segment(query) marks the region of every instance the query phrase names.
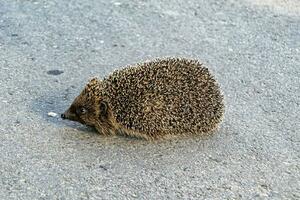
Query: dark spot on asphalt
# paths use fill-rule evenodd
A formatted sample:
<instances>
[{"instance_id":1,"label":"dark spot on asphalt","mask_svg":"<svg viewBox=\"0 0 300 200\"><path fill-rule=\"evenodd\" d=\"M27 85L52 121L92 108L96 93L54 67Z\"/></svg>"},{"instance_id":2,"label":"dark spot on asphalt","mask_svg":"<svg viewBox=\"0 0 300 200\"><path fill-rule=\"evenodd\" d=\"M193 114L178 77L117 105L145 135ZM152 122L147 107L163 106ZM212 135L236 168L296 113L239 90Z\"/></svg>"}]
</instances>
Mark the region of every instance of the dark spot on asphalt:
<instances>
[{"instance_id":1,"label":"dark spot on asphalt","mask_svg":"<svg viewBox=\"0 0 300 200\"><path fill-rule=\"evenodd\" d=\"M65 72L61 70L50 70L46 72L48 73L46 74L53 75L59 75Z\"/></svg>"},{"instance_id":2,"label":"dark spot on asphalt","mask_svg":"<svg viewBox=\"0 0 300 200\"><path fill-rule=\"evenodd\" d=\"M210 160L220 163L218 162L221 162L221 160L217 158L209 157Z\"/></svg>"},{"instance_id":3,"label":"dark spot on asphalt","mask_svg":"<svg viewBox=\"0 0 300 200\"><path fill-rule=\"evenodd\" d=\"M46 101L47 104L54 104L54 102L52 101Z\"/></svg>"},{"instance_id":4,"label":"dark spot on asphalt","mask_svg":"<svg viewBox=\"0 0 300 200\"><path fill-rule=\"evenodd\" d=\"M10 35L13 37L17 37L19 35L15 33L14 33Z\"/></svg>"},{"instance_id":5,"label":"dark spot on asphalt","mask_svg":"<svg viewBox=\"0 0 300 200\"><path fill-rule=\"evenodd\" d=\"M268 189L268 186L265 184L261 184L260 186L265 189Z\"/></svg>"},{"instance_id":6,"label":"dark spot on asphalt","mask_svg":"<svg viewBox=\"0 0 300 200\"><path fill-rule=\"evenodd\" d=\"M28 45L30 44L26 41L20 43L24 45Z\"/></svg>"},{"instance_id":7,"label":"dark spot on asphalt","mask_svg":"<svg viewBox=\"0 0 300 200\"><path fill-rule=\"evenodd\" d=\"M114 47L122 46L120 47L125 47L125 45L123 44L120 45L116 44L111 45Z\"/></svg>"},{"instance_id":8,"label":"dark spot on asphalt","mask_svg":"<svg viewBox=\"0 0 300 200\"><path fill-rule=\"evenodd\" d=\"M106 167L102 165L99 166L99 167L104 170L107 171L108 170L107 167Z\"/></svg>"}]
</instances>

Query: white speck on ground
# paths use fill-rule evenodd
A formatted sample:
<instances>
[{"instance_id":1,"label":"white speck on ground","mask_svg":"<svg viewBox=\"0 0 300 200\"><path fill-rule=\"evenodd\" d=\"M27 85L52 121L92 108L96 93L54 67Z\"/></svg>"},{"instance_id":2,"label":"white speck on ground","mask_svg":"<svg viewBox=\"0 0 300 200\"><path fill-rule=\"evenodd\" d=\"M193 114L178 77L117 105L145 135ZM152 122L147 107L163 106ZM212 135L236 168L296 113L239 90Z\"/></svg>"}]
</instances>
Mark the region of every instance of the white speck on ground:
<instances>
[{"instance_id":1,"label":"white speck on ground","mask_svg":"<svg viewBox=\"0 0 300 200\"><path fill-rule=\"evenodd\" d=\"M123 4L120 2L115 2L113 3L115 6L119 6Z\"/></svg>"},{"instance_id":2,"label":"white speck on ground","mask_svg":"<svg viewBox=\"0 0 300 200\"><path fill-rule=\"evenodd\" d=\"M53 112L48 112L48 116L53 117L57 117L59 115L57 113Z\"/></svg>"}]
</instances>

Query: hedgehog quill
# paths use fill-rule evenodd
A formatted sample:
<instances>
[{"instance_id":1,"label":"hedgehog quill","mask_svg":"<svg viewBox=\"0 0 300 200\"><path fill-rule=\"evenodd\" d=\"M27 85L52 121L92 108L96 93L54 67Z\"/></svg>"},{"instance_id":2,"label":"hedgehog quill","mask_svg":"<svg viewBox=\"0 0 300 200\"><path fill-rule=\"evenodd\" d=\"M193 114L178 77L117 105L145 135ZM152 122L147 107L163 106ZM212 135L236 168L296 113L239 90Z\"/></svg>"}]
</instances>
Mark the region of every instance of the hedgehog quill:
<instances>
[{"instance_id":1,"label":"hedgehog quill","mask_svg":"<svg viewBox=\"0 0 300 200\"><path fill-rule=\"evenodd\" d=\"M206 67L197 60L182 58L164 58L141 63L118 70L102 80L94 78L89 81L79 96L77 96L69 108L60 116L64 119L67 119L79 122L96 128L99 133L106 135L125 135L152 140L171 135L206 134L215 130L222 121L224 113L224 105L223 96L218 83Z\"/></svg>"}]
</instances>

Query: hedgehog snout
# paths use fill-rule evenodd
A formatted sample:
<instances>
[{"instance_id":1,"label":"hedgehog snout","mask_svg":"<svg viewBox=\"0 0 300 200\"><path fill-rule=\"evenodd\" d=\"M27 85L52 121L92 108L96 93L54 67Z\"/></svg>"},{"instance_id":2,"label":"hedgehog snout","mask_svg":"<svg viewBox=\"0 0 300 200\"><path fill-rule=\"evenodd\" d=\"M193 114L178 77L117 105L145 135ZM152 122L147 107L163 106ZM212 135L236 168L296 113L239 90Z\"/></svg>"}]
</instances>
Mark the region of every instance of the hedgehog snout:
<instances>
[{"instance_id":1,"label":"hedgehog snout","mask_svg":"<svg viewBox=\"0 0 300 200\"><path fill-rule=\"evenodd\" d=\"M69 108L68 110L67 110L63 113L61 115L62 120L63 119L76 120L76 115L71 112Z\"/></svg>"}]
</instances>

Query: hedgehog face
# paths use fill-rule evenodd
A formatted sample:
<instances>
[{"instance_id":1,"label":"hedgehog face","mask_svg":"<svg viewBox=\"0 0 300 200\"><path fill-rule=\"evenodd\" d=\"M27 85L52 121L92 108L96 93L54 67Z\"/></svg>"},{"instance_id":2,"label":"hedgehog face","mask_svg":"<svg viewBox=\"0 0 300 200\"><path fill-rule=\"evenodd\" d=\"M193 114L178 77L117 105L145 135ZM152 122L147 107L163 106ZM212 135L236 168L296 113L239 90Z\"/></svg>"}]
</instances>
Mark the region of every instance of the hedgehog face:
<instances>
[{"instance_id":1,"label":"hedgehog face","mask_svg":"<svg viewBox=\"0 0 300 200\"><path fill-rule=\"evenodd\" d=\"M102 89L101 81L95 78L89 82L79 96L78 95L69 108L69 109L64 112L61 116L63 119L67 119L79 122L83 124L95 127L98 131L104 134L109 134L111 130L114 130L114 122L111 109L106 101L103 100L100 94Z\"/></svg>"},{"instance_id":2,"label":"hedgehog face","mask_svg":"<svg viewBox=\"0 0 300 200\"><path fill-rule=\"evenodd\" d=\"M64 112L61 116L64 119L68 119L74 121L81 122L79 123L85 124L90 126L94 126L95 124L95 119L97 118L95 108L95 99L91 98L88 98L88 95L85 90L73 101L73 102L69 108L69 109Z\"/></svg>"},{"instance_id":3,"label":"hedgehog face","mask_svg":"<svg viewBox=\"0 0 300 200\"><path fill-rule=\"evenodd\" d=\"M83 124L95 127L100 133L105 134L109 134L112 132L110 131L115 131L116 129L114 125L114 121L112 116L112 112L106 101L93 98L88 98L88 95L86 95L84 90L74 101L68 110L64 112L61 116L64 119L68 119L70 120L79 122Z\"/></svg>"}]
</instances>

